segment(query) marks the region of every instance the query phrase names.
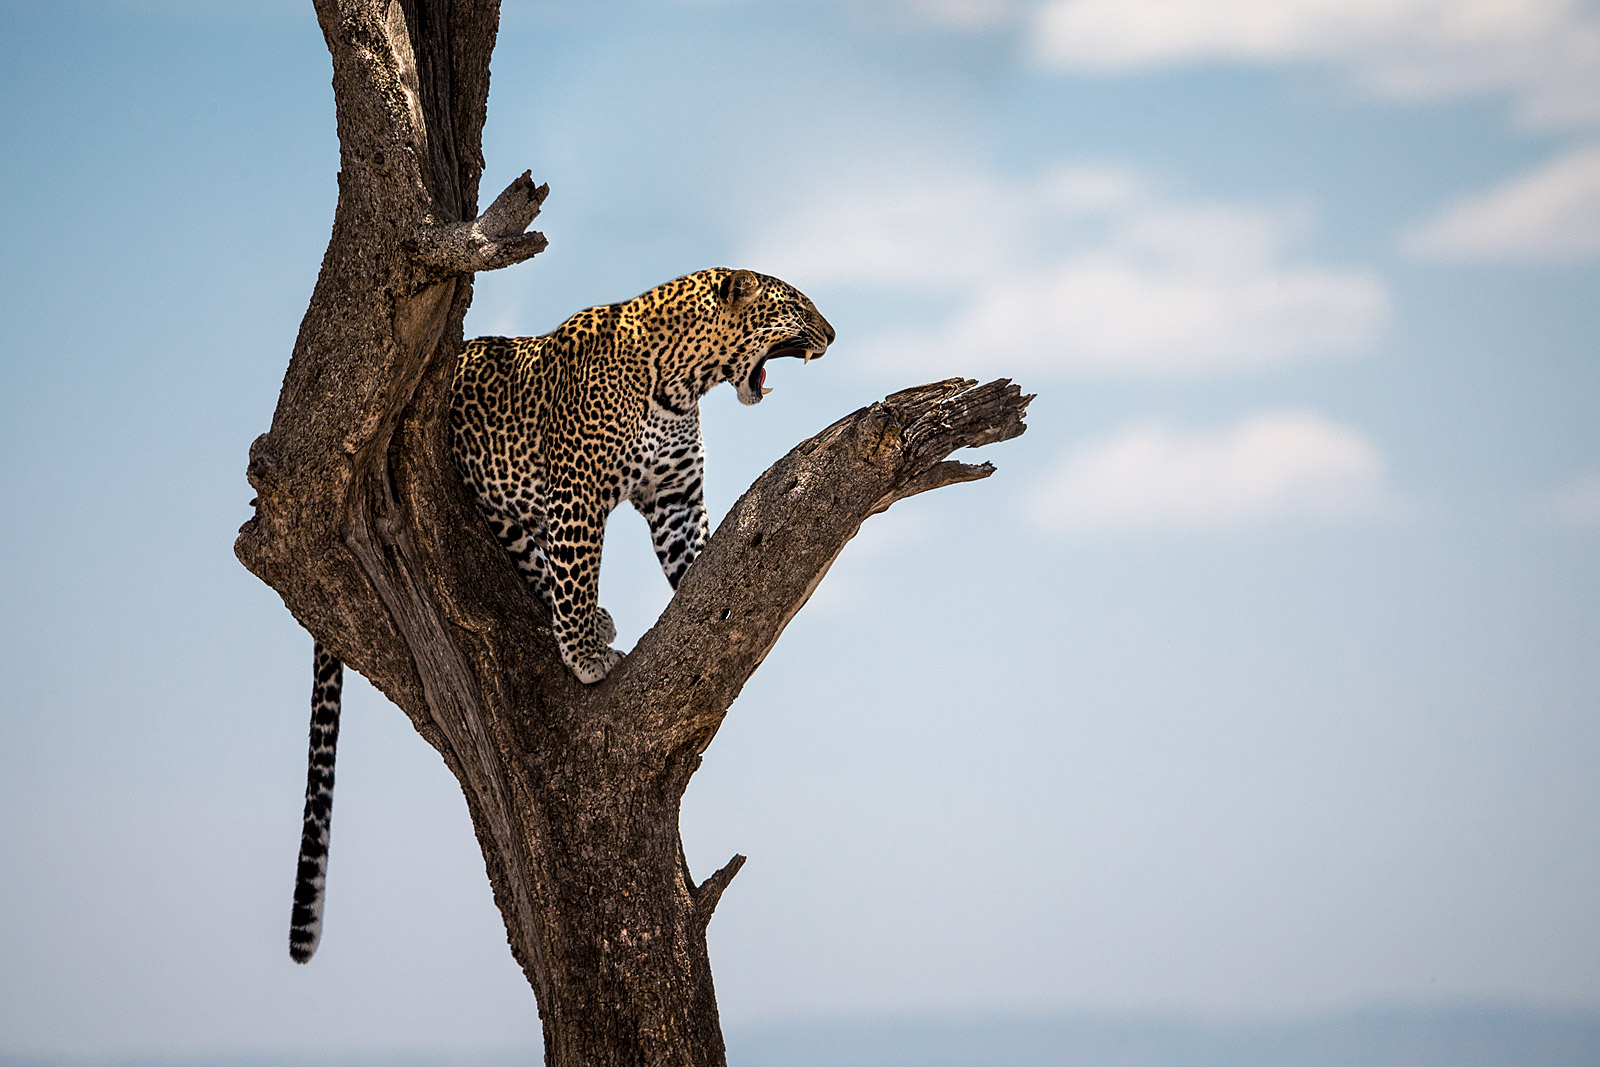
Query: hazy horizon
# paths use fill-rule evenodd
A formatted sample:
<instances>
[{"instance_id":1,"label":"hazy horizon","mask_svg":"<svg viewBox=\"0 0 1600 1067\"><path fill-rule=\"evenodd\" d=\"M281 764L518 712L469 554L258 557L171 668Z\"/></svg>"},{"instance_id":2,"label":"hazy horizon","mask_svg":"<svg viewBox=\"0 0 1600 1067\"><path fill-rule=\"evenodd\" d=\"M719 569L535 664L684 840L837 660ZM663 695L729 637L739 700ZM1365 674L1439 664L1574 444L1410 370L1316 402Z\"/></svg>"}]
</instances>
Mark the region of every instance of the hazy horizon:
<instances>
[{"instance_id":1,"label":"hazy horizon","mask_svg":"<svg viewBox=\"0 0 1600 1067\"><path fill-rule=\"evenodd\" d=\"M1561 1013L1502 1005L1480 1004L1438 1008L1375 1006L1304 1019L1213 1022L1130 1013L923 1015L802 1019L732 1026L727 1031L729 1062L737 1067L1112 1067L1430 1067L1590 1067L1600 1055L1600 1013ZM539 1046L502 1048L282 1055L237 1053L167 1059L116 1058L58 1059L0 1056L0 1067L285 1067L511 1067L540 1061Z\"/></svg>"}]
</instances>

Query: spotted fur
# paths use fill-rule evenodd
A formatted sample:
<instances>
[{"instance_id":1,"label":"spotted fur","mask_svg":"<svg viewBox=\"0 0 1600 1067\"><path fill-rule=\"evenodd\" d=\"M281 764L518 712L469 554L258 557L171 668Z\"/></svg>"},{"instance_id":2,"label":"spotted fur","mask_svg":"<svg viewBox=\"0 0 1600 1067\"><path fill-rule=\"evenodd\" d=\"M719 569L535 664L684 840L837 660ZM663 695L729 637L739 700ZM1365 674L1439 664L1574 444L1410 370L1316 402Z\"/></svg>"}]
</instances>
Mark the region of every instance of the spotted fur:
<instances>
[{"instance_id":1,"label":"spotted fur","mask_svg":"<svg viewBox=\"0 0 1600 1067\"><path fill-rule=\"evenodd\" d=\"M532 338L480 338L467 344L459 362L452 398L453 455L457 466L491 528L551 615L553 631L564 662L585 684L601 681L621 657L610 645L616 633L610 617L596 602L604 525L611 511L626 498L648 521L658 561L674 589L710 533L702 496L703 458L697 401L715 384L730 381L744 404L757 404L763 396L766 360L782 356L819 357L834 339L834 330L802 293L777 278L715 267L670 281L630 301L580 311L550 334Z\"/></svg>"},{"instance_id":2,"label":"spotted fur","mask_svg":"<svg viewBox=\"0 0 1600 1067\"><path fill-rule=\"evenodd\" d=\"M710 534L703 499L703 462L698 400L720 381L733 384L742 404L761 402L767 360L790 355L807 361L824 353L836 333L806 296L775 277L714 267L667 282L627 302L582 310L545 336L527 338L483 337L465 345L451 390L452 457L477 506L537 597L548 607L562 660L585 684L601 681L621 657L610 645L616 633L611 617L596 601L605 519L623 499L631 501L648 522L657 559L674 590ZM304 824L290 938L291 957L308 962L320 942L343 666L318 644Z\"/></svg>"}]
</instances>

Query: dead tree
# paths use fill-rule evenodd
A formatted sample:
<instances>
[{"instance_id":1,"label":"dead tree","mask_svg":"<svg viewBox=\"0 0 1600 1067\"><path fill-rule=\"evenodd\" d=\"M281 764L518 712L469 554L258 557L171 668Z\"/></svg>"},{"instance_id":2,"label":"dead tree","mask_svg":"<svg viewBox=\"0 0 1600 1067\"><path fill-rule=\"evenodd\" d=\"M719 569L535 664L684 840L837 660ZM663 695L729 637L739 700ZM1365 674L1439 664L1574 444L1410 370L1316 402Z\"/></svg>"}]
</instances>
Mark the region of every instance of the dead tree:
<instances>
[{"instance_id":1,"label":"dead tree","mask_svg":"<svg viewBox=\"0 0 1600 1067\"><path fill-rule=\"evenodd\" d=\"M1007 382L946 381L903 391L851 414L799 445L764 474L730 511L657 623L602 684L582 687L559 661L545 615L469 503L450 462L444 411L474 272L522 262L544 248L543 236L526 231L546 193L524 173L480 215L476 211L490 57L498 25L498 0L315 0L331 59L342 163L333 232L269 430L252 444L247 475L258 496L235 546L241 562L280 594L299 623L402 708L462 784L512 950L536 993L549 1065L720 1065L725 1060L705 941L707 923L742 856L699 883L689 873L677 829L681 795L733 699L865 518L912 494L989 475L993 467L946 460L950 452L1019 435L1028 398Z\"/></svg>"}]
</instances>

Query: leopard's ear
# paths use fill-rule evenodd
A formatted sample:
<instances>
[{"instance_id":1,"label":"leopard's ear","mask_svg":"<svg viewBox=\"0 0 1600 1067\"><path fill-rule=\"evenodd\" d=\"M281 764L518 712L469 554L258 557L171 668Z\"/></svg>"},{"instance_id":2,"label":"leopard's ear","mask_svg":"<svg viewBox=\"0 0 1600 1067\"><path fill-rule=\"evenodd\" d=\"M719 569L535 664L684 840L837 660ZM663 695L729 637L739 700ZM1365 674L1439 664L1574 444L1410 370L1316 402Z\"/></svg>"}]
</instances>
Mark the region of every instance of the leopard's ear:
<instances>
[{"instance_id":1,"label":"leopard's ear","mask_svg":"<svg viewBox=\"0 0 1600 1067\"><path fill-rule=\"evenodd\" d=\"M752 271L740 269L733 271L724 278L719 287L719 297L725 308L735 310L747 303L757 294L760 288L760 278Z\"/></svg>"}]
</instances>

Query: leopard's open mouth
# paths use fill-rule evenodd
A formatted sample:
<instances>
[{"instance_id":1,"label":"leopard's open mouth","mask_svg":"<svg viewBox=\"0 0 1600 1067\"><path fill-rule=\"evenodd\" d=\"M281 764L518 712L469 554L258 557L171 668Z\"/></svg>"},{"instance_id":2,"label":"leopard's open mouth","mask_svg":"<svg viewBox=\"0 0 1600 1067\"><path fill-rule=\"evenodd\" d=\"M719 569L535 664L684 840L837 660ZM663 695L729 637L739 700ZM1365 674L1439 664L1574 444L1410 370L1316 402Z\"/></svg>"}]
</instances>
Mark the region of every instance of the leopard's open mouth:
<instances>
[{"instance_id":1,"label":"leopard's open mouth","mask_svg":"<svg viewBox=\"0 0 1600 1067\"><path fill-rule=\"evenodd\" d=\"M805 362L822 354L812 348L805 340L796 338L774 346L753 367L749 378L750 392L759 398L772 390L764 386L766 376L765 365L769 359L789 357L801 358Z\"/></svg>"}]
</instances>

